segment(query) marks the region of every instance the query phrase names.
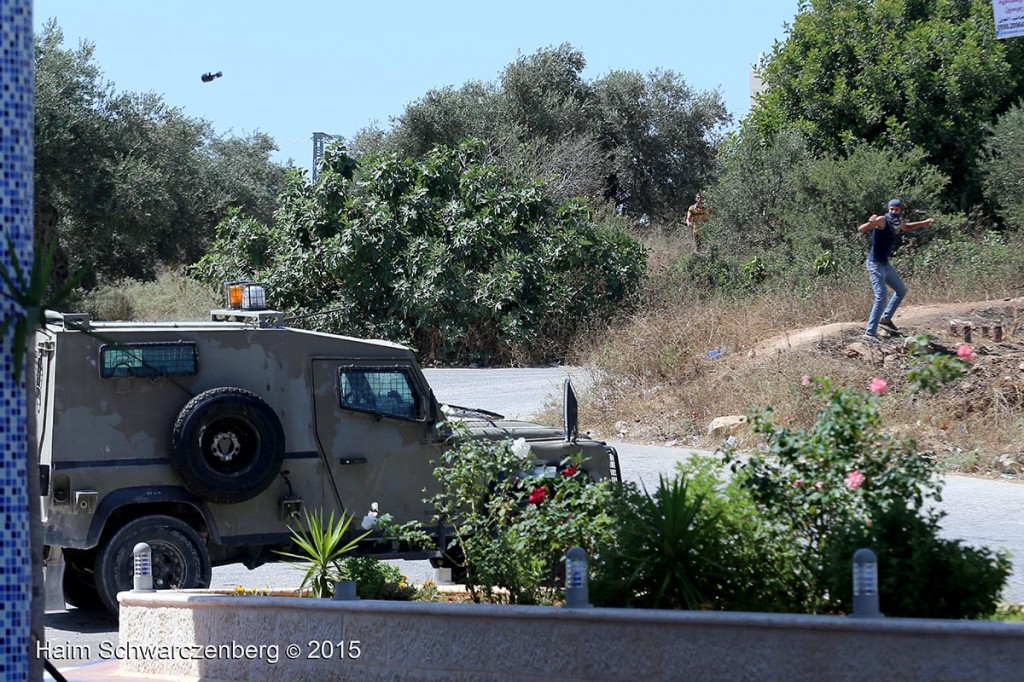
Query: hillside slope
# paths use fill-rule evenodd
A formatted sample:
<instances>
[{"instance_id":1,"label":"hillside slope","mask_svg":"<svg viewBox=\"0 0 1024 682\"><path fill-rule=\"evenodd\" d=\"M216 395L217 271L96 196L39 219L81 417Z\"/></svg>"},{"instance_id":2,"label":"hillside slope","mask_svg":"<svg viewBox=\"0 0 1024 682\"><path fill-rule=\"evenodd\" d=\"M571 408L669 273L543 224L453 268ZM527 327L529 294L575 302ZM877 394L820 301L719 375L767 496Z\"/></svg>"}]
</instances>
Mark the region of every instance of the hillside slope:
<instances>
[{"instance_id":1,"label":"hillside slope","mask_svg":"<svg viewBox=\"0 0 1024 682\"><path fill-rule=\"evenodd\" d=\"M884 339L876 346L863 343L864 322L836 323L797 329L763 340L751 339L749 347L728 349L693 360L693 373L685 377L611 379L598 386L585 407L584 423L595 425L600 436L654 444L714 448L729 433L753 446L755 438L746 427L711 433L709 427L716 417L742 414L753 406L771 406L779 423L796 426L808 424L820 406L800 386L801 375L828 375L843 385L867 387L873 377L884 377L890 388L881 405L883 424L890 433L915 439L919 450L935 457L946 470L1024 481L1024 297L984 301L903 306L894 321L902 333ZM917 335L931 336L933 352L955 353L960 344L969 343L973 354L970 372L933 395L912 393L906 376L916 360L908 350L908 339Z\"/></svg>"}]
</instances>

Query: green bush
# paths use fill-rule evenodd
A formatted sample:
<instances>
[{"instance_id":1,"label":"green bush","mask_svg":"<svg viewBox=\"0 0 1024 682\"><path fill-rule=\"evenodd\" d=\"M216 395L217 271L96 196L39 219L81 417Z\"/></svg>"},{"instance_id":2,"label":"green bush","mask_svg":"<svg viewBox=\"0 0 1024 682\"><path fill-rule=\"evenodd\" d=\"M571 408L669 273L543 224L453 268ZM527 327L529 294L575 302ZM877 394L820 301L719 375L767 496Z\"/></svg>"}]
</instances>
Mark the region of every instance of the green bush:
<instances>
[{"instance_id":1,"label":"green bush","mask_svg":"<svg viewBox=\"0 0 1024 682\"><path fill-rule=\"evenodd\" d=\"M787 548L756 515L749 493L736 482L720 483L710 460L695 459L673 480L663 478L652 495L631 485L623 486L613 508L615 531L610 541L599 546L593 562L592 598L595 605L648 608L679 609L780 610L789 603L785 596L799 578L799 564L787 557L795 548Z\"/></svg>"},{"instance_id":2,"label":"green bush","mask_svg":"<svg viewBox=\"0 0 1024 682\"><path fill-rule=\"evenodd\" d=\"M335 313L309 319L321 331L378 337L413 345L425 360L468 362L534 361L562 355L570 340L590 322L605 320L633 299L644 273L644 248L622 233L596 224L586 203L577 199L555 204L542 184L520 181L484 160L480 146L468 142L456 148L438 148L419 160L401 160L389 155L365 156L357 161L338 149L327 153L315 186L294 175L283 197L276 225L268 227L235 213L219 225L217 242L195 270L207 282L249 278L267 282L274 303L296 313Z\"/></svg>"},{"instance_id":3,"label":"green bush","mask_svg":"<svg viewBox=\"0 0 1024 682\"><path fill-rule=\"evenodd\" d=\"M760 516L793 546L799 546L800 573L808 578L802 590L793 590L791 611L834 612L848 609L849 560L857 546L874 544L880 557L884 552L893 581L889 598L899 600L887 608L904 613L942 613L966 618L991 613L1008 572L1004 557L939 539L939 518L927 510L927 502L940 500L941 485L936 481L934 463L916 453L912 442L886 436L881 429L878 400L888 387L880 378L872 381L870 393L833 386L829 379L804 377L803 385L827 402L810 429L792 429L774 424L770 410L752 415L753 430L763 438L763 450L744 459L729 445L722 456L749 489ZM943 587L943 597L928 596L922 584L899 586L916 580ZM949 379L938 368L928 382ZM919 599L942 600L941 604L918 604ZM897 591L906 589L904 597L895 597Z\"/></svg>"},{"instance_id":4,"label":"green bush","mask_svg":"<svg viewBox=\"0 0 1024 682\"><path fill-rule=\"evenodd\" d=\"M564 577L564 554L570 547L581 546L589 552L612 531L609 510L613 487L611 480L591 481L585 470L586 462L577 457L564 461L558 466L540 466L525 441L488 443L461 437L455 447L445 452L435 474L443 490L431 500L442 520L453 525L456 533L449 558L463 562L466 585L475 601L520 603L551 603L559 597L555 589Z\"/></svg>"},{"instance_id":5,"label":"green bush","mask_svg":"<svg viewBox=\"0 0 1024 682\"><path fill-rule=\"evenodd\" d=\"M893 507L883 510L876 510L869 519L856 522L836 535L831 542L826 584L835 609L848 612L852 607L852 555L858 548L871 548L878 557L880 608L885 615L893 617L942 618L956 619L989 617L996 613L1001 592L1011 570L1011 563L1005 553L964 546L961 541L939 538L939 517L932 513L920 514L903 507Z\"/></svg>"},{"instance_id":6,"label":"green bush","mask_svg":"<svg viewBox=\"0 0 1024 682\"><path fill-rule=\"evenodd\" d=\"M1021 179L1024 175L1024 110L1019 102L1001 116L989 130L990 134L984 146L984 152L980 155L979 164L984 176L984 184L986 195L997 207L997 212L1010 227L1019 230L1024 227L1024 195L1021 191Z\"/></svg>"},{"instance_id":7,"label":"green bush","mask_svg":"<svg viewBox=\"0 0 1024 682\"><path fill-rule=\"evenodd\" d=\"M1024 237L1019 233L1002 233L987 231L972 238L950 235L927 241L911 251L908 271L923 279L934 290L947 292L951 297L974 296L982 294L988 297L1017 295L1024 284ZM961 230L969 228L967 224L961 224Z\"/></svg>"},{"instance_id":8,"label":"green bush","mask_svg":"<svg viewBox=\"0 0 1024 682\"><path fill-rule=\"evenodd\" d=\"M339 566L339 579L356 581L357 595L362 599L410 601L416 597L417 591L415 587L409 584L406 576L396 567L372 557L348 557Z\"/></svg>"}]
</instances>

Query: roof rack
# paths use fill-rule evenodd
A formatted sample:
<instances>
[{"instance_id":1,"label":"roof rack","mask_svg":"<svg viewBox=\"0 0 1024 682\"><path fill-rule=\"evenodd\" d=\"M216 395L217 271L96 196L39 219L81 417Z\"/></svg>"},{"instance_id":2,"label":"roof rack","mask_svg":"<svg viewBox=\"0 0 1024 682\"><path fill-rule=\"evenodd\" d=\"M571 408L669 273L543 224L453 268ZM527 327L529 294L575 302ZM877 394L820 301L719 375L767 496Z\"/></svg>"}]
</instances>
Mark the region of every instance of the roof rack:
<instances>
[{"instance_id":1,"label":"roof rack","mask_svg":"<svg viewBox=\"0 0 1024 682\"><path fill-rule=\"evenodd\" d=\"M66 330L81 330L90 328L91 319L89 313L64 313L57 311L45 310L45 321L48 323L53 323L61 325Z\"/></svg>"},{"instance_id":2,"label":"roof rack","mask_svg":"<svg viewBox=\"0 0 1024 682\"><path fill-rule=\"evenodd\" d=\"M211 321L218 322L244 322L253 323L260 328L278 327L283 326L284 314L278 311L263 310L222 309L217 309L210 312Z\"/></svg>"}]
</instances>

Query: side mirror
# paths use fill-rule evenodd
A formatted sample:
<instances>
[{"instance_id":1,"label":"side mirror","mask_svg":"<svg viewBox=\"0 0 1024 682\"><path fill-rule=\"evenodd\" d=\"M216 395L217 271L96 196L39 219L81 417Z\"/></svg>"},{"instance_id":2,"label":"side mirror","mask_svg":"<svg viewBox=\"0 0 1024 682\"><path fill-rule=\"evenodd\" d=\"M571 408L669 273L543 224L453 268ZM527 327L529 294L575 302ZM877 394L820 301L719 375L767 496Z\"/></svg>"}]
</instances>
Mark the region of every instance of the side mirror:
<instances>
[{"instance_id":1,"label":"side mirror","mask_svg":"<svg viewBox=\"0 0 1024 682\"><path fill-rule=\"evenodd\" d=\"M578 435L578 402L570 379L566 378L564 382L564 389L563 410L565 438L566 442L576 442Z\"/></svg>"}]
</instances>

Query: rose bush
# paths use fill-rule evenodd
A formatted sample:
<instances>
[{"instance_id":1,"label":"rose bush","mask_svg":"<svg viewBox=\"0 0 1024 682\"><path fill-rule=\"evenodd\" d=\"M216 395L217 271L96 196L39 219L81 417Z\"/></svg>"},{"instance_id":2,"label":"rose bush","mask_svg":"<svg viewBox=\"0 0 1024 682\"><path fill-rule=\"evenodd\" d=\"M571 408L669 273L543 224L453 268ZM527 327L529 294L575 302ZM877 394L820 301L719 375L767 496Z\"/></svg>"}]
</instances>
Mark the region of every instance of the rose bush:
<instances>
[{"instance_id":1,"label":"rose bush","mask_svg":"<svg viewBox=\"0 0 1024 682\"><path fill-rule=\"evenodd\" d=\"M970 549L938 538L940 515L928 503L941 501L941 483L932 460L917 453L913 441L891 437L882 431L878 405L888 386L883 379L874 378L868 392L834 386L828 378L816 377L809 381L825 405L810 428L798 429L777 425L770 409L752 415L753 430L764 441L760 453L744 457L731 445L724 446L722 459L750 492L762 522L771 530L771 537L781 537L800 549L789 610L804 612L841 612L849 607L849 558L857 547L874 547L878 556L884 599L900 596L899 615L923 615L936 612L931 603L933 590L942 589L947 607L940 612L947 617L971 617L992 612L1009 570L1004 554ZM963 361L936 354L930 358L918 358L920 389L959 377ZM892 576L905 576L913 571L916 581L898 583ZM971 580L951 580L949 576L974 576ZM904 535L892 531L893 527L909 529Z\"/></svg>"},{"instance_id":2,"label":"rose bush","mask_svg":"<svg viewBox=\"0 0 1024 682\"><path fill-rule=\"evenodd\" d=\"M586 470L586 461L579 457L567 459L556 466L541 466L525 440L488 443L459 437L459 430L455 428L455 446L444 454L435 473L442 491L429 500L443 521L455 527L455 539L448 549L449 559L462 563L467 587L475 601L501 602L524 604L551 603L561 596L557 589L564 575L564 554L573 545L590 551L611 532L610 512L613 484L610 480L592 481Z\"/></svg>"}]
</instances>

